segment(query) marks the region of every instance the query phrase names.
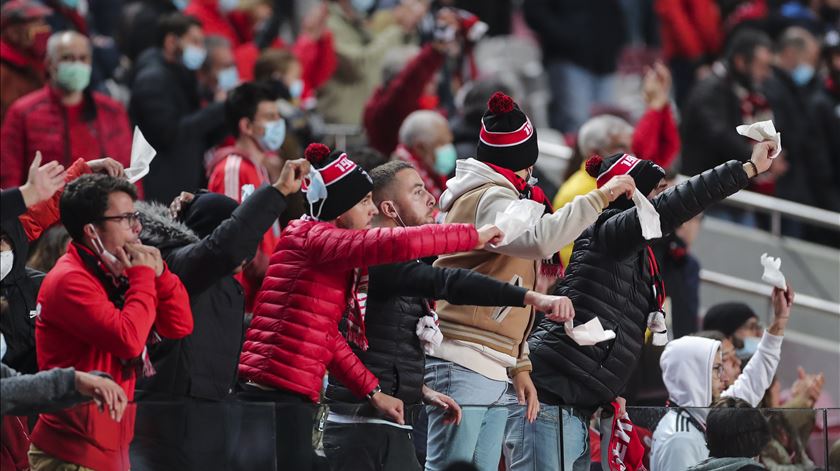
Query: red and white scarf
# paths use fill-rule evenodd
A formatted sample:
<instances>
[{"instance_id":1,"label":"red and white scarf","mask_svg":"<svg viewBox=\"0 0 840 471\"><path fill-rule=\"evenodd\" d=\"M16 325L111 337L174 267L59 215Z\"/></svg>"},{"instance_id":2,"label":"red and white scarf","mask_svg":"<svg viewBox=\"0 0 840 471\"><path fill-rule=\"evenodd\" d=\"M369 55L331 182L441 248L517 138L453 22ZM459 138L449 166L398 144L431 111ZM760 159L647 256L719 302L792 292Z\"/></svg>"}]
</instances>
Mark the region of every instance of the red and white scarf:
<instances>
[{"instance_id":1,"label":"red and white scarf","mask_svg":"<svg viewBox=\"0 0 840 471\"><path fill-rule=\"evenodd\" d=\"M353 273L353 282L349 291L347 303L348 307L347 316L347 340L358 346L361 350L366 351L368 348L368 343L365 332L365 322L367 295L369 280L367 268L356 268Z\"/></svg>"},{"instance_id":2,"label":"red and white scarf","mask_svg":"<svg viewBox=\"0 0 840 471\"><path fill-rule=\"evenodd\" d=\"M424 162L417 158L406 148L401 143L394 152L395 157L412 165L418 173L423 181L425 187L434 197L436 202L439 201L441 195L446 188L446 184L447 180L446 176L440 176Z\"/></svg>"}]
</instances>

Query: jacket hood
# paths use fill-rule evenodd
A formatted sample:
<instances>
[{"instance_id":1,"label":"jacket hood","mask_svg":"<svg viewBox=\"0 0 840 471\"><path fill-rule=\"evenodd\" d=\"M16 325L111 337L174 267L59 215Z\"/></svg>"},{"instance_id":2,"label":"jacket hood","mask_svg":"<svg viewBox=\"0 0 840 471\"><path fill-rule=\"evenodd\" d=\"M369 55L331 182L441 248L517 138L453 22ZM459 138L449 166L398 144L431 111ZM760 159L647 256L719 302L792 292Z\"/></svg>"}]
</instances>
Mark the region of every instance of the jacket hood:
<instances>
[{"instance_id":1,"label":"jacket hood","mask_svg":"<svg viewBox=\"0 0 840 471\"><path fill-rule=\"evenodd\" d=\"M490 183L510 188L514 192L518 193L515 187L503 176L485 164L473 158L469 158L456 161L455 177L447 181L446 189L440 198L439 205L441 211L449 211L456 200L468 192L483 185Z\"/></svg>"},{"instance_id":2,"label":"jacket hood","mask_svg":"<svg viewBox=\"0 0 840 471\"><path fill-rule=\"evenodd\" d=\"M712 402L712 371L715 355L719 352L720 342L715 340L691 336L685 336L668 343L660 359L660 365L663 376L663 381L669 393L669 399L675 406L708 408ZM702 417L704 421L705 413L695 413L690 411L693 415Z\"/></svg>"},{"instance_id":3,"label":"jacket hood","mask_svg":"<svg viewBox=\"0 0 840 471\"><path fill-rule=\"evenodd\" d=\"M173 219L169 213L169 209L162 204L139 201L134 204L136 209L140 214L140 218L142 225L140 236L141 241L145 244L161 249L178 247L197 242L201 239L183 223Z\"/></svg>"},{"instance_id":4,"label":"jacket hood","mask_svg":"<svg viewBox=\"0 0 840 471\"><path fill-rule=\"evenodd\" d=\"M751 458L741 457L728 457L726 458L709 458L688 469L688 471L737 471L746 466L751 465L758 465L758 463Z\"/></svg>"},{"instance_id":5,"label":"jacket hood","mask_svg":"<svg viewBox=\"0 0 840 471\"><path fill-rule=\"evenodd\" d=\"M24 231L23 227L17 218L11 218L3 221L0 225L0 230L10 239L14 255L13 264L12 268L8 275L1 281L3 285L9 284L27 276L25 267L29 252L29 242Z\"/></svg>"}]
</instances>

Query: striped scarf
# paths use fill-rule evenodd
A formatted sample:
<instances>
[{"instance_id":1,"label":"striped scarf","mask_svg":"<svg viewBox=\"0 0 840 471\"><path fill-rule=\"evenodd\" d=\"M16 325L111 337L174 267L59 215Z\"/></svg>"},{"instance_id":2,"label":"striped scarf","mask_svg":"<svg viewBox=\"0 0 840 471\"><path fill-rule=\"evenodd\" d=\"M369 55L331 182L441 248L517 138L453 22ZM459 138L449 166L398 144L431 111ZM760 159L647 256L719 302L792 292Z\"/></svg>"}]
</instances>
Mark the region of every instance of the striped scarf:
<instances>
[{"instance_id":1,"label":"striped scarf","mask_svg":"<svg viewBox=\"0 0 840 471\"><path fill-rule=\"evenodd\" d=\"M353 271L353 282L350 290L348 293L348 309L346 318L347 322L347 340L358 346L361 350L366 351L368 348L368 342L365 333L365 320L367 295L369 280L368 272L366 268L357 269Z\"/></svg>"}]
</instances>

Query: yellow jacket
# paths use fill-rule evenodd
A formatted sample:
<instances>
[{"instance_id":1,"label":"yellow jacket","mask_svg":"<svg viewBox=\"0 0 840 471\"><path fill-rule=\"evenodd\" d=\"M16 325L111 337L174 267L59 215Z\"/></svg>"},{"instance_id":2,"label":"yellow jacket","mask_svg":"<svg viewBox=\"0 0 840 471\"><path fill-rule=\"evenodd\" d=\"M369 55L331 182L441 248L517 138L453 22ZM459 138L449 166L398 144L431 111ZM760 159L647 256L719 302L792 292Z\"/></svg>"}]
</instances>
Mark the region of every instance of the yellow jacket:
<instances>
[{"instance_id":1,"label":"yellow jacket","mask_svg":"<svg viewBox=\"0 0 840 471\"><path fill-rule=\"evenodd\" d=\"M553 207L555 211L564 205L572 201L576 195L584 195L597 188L596 182L595 178L589 175L585 169L585 160L579 169L568 178L559 189L553 201ZM568 265L573 248L573 242L561 248L560 255L564 267Z\"/></svg>"}]
</instances>

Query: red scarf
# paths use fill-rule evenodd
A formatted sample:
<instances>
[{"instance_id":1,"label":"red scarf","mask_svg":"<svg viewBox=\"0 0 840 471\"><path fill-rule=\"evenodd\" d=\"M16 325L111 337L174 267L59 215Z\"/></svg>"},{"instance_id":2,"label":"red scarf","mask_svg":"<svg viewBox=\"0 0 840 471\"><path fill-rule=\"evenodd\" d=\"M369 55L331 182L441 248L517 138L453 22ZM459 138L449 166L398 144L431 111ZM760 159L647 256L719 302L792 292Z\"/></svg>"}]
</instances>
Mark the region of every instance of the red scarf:
<instances>
[{"instance_id":1,"label":"red scarf","mask_svg":"<svg viewBox=\"0 0 840 471\"><path fill-rule=\"evenodd\" d=\"M426 190L431 193L437 202L446 186L447 178L439 175L424 162L417 158L406 148L400 143L393 154L399 159L411 164L419 174L424 183Z\"/></svg>"},{"instance_id":2,"label":"red scarf","mask_svg":"<svg viewBox=\"0 0 840 471\"><path fill-rule=\"evenodd\" d=\"M545 210L544 214L552 214L554 211L551 202L540 187L529 185L527 181L518 175L514 171L486 162L482 162L504 177L514 186L519 193L521 198L526 198L544 205ZM563 275L563 266L558 253L556 253L549 259L543 259L541 266L541 273L545 275L558 277Z\"/></svg>"},{"instance_id":3,"label":"red scarf","mask_svg":"<svg viewBox=\"0 0 840 471\"><path fill-rule=\"evenodd\" d=\"M619 417L620 405L616 402L612 402L611 405L614 410L613 422L611 427L612 432L608 442L609 449L608 452L609 467L610 471L647 471L644 463L645 451L645 447L641 439L638 434L637 427L630 420L626 412L623 416Z\"/></svg>"},{"instance_id":4,"label":"red scarf","mask_svg":"<svg viewBox=\"0 0 840 471\"><path fill-rule=\"evenodd\" d=\"M368 343L365 332L365 321L367 294L369 278L367 268L355 269L353 275L353 282L348 295L347 330L347 339L365 352L368 348Z\"/></svg>"}]
</instances>

